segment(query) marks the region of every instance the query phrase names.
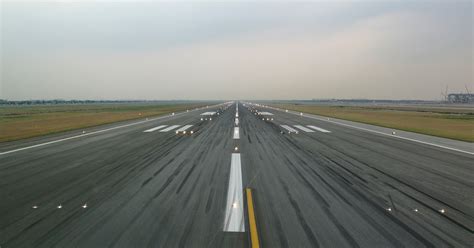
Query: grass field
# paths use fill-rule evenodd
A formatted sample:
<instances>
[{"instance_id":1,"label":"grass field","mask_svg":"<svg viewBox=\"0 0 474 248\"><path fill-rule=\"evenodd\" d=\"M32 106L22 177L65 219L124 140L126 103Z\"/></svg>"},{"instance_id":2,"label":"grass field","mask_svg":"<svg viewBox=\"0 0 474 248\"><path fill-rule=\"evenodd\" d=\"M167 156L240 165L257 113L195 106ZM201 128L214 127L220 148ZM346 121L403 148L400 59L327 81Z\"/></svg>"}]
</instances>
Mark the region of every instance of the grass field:
<instances>
[{"instance_id":1,"label":"grass field","mask_svg":"<svg viewBox=\"0 0 474 248\"><path fill-rule=\"evenodd\" d=\"M111 123L121 121L162 115L194 108L207 105L206 103L188 104L177 104L169 105L146 103L129 103L125 104L99 104L87 105L83 104L79 105L47 105L25 106L12 106L0 107L0 142L5 142L65 131Z\"/></svg>"},{"instance_id":2,"label":"grass field","mask_svg":"<svg viewBox=\"0 0 474 248\"><path fill-rule=\"evenodd\" d=\"M448 138L463 141L474 142L474 109L465 108L461 109L438 108L409 106L404 107L394 106L377 106L373 107L365 106L327 106L300 104L271 104L277 107L307 113L353 121L413 132Z\"/></svg>"}]
</instances>

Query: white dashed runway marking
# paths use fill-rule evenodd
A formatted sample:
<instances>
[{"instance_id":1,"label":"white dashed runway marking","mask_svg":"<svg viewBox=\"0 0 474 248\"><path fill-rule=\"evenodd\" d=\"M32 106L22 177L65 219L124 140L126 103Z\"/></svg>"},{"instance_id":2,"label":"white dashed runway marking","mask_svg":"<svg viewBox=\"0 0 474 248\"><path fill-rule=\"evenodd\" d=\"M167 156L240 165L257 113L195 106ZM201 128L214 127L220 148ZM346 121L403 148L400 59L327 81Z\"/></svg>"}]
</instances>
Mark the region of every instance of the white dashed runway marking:
<instances>
[{"instance_id":1,"label":"white dashed runway marking","mask_svg":"<svg viewBox=\"0 0 474 248\"><path fill-rule=\"evenodd\" d=\"M161 125L156 127L143 131L146 132L153 132L157 130L161 129L167 126L168 125Z\"/></svg>"},{"instance_id":2,"label":"white dashed runway marking","mask_svg":"<svg viewBox=\"0 0 474 248\"><path fill-rule=\"evenodd\" d=\"M164 129L160 130L160 132L168 132L174 129L179 127L181 125L173 125L171 126L170 126Z\"/></svg>"},{"instance_id":3,"label":"white dashed runway marking","mask_svg":"<svg viewBox=\"0 0 474 248\"><path fill-rule=\"evenodd\" d=\"M295 125L293 126L305 132L314 132L314 131L301 125Z\"/></svg>"},{"instance_id":4,"label":"white dashed runway marking","mask_svg":"<svg viewBox=\"0 0 474 248\"><path fill-rule=\"evenodd\" d=\"M298 131L297 130L287 125L281 125L281 127L282 127L288 131L290 133L296 133L297 135Z\"/></svg>"},{"instance_id":5,"label":"white dashed runway marking","mask_svg":"<svg viewBox=\"0 0 474 248\"><path fill-rule=\"evenodd\" d=\"M317 131L319 131L325 133L331 133L331 131L317 127L315 126L309 125L307 126Z\"/></svg>"}]
</instances>

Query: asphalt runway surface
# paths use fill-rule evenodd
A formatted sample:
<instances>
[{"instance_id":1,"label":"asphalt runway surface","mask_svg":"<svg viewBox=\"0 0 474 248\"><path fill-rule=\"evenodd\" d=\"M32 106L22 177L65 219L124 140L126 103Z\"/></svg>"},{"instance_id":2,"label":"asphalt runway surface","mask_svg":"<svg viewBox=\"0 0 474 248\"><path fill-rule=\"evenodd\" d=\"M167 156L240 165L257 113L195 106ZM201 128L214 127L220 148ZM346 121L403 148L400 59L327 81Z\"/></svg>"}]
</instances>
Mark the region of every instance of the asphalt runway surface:
<instances>
[{"instance_id":1,"label":"asphalt runway surface","mask_svg":"<svg viewBox=\"0 0 474 248\"><path fill-rule=\"evenodd\" d=\"M474 243L474 155L389 137L277 111L239 103L239 139L233 139L236 109L235 104L198 110L96 133L101 127L86 131L91 134L9 153L4 152L65 138L73 134L43 137L30 140L3 144L0 149L0 247L250 247L248 215L243 201L229 205L228 194L233 186L237 193L248 187L253 189L255 213L261 247L472 247ZM244 214L242 231L226 231L228 214L235 210ZM231 166L232 153L240 155L241 171L241 186ZM199 114L223 109L218 116L206 117ZM193 125L183 134L175 134L176 130L186 125ZM290 133L281 125L286 125L299 133ZM267 111L274 115L262 116L255 112ZM173 125L180 126L167 131Z\"/></svg>"}]
</instances>

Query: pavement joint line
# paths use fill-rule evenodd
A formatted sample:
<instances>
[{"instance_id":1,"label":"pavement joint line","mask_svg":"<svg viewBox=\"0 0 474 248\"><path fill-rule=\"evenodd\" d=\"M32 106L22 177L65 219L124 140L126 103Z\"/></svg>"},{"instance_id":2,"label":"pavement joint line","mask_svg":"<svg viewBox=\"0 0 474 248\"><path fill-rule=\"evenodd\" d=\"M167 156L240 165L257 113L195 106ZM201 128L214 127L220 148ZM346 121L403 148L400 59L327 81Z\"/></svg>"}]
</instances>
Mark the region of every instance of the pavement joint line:
<instances>
[{"instance_id":1,"label":"pavement joint line","mask_svg":"<svg viewBox=\"0 0 474 248\"><path fill-rule=\"evenodd\" d=\"M176 116L185 114L191 112L201 110L201 108L199 108L188 112L182 111L184 112L177 113L173 115L167 115L154 118L131 123L129 124L122 125L101 130L96 131L73 136L61 139L51 141L20 148L14 149L9 151L1 152L0 151L0 156L29 149L35 148L65 141L79 138L88 136L113 130L140 124L170 117L176 117ZM223 104L218 104L210 107L215 107Z\"/></svg>"},{"instance_id":2,"label":"pavement joint line","mask_svg":"<svg viewBox=\"0 0 474 248\"><path fill-rule=\"evenodd\" d=\"M254 248L259 248L260 246L258 231L256 223L256 219L255 215L253 198L252 189L250 188L246 188L247 207L248 213L249 224L251 243L251 247Z\"/></svg>"},{"instance_id":3,"label":"pavement joint line","mask_svg":"<svg viewBox=\"0 0 474 248\"><path fill-rule=\"evenodd\" d=\"M419 140L395 135L382 132L365 128L351 125L331 120L329 120L313 116L305 115L303 116L309 118L332 123L339 125L357 129L365 131L379 134L390 137L406 140L414 142L432 146L445 149L454 151L471 155L474 155L474 152L471 152L446 146L432 143ZM286 112L295 115L300 115L292 111L288 111L290 112ZM282 112L285 112L284 110L276 108L271 108Z\"/></svg>"}]
</instances>

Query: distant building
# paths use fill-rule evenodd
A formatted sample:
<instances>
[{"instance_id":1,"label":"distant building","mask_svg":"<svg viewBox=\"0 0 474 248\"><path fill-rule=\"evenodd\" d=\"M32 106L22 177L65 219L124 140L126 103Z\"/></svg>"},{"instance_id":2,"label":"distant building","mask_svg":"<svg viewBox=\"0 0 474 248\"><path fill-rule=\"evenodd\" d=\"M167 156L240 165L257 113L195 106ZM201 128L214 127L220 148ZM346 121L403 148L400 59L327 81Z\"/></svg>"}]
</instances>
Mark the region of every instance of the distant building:
<instances>
[{"instance_id":1,"label":"distant building","mask_svg":"<svg viewBox=\"0 0 474 248\"><path fill-rule=\"evenodd\" d=\"M451 93L453 94L449 94L447 100L451 103L474 103L474 94L460 93Z\"/></svg>"}]
</instances>

